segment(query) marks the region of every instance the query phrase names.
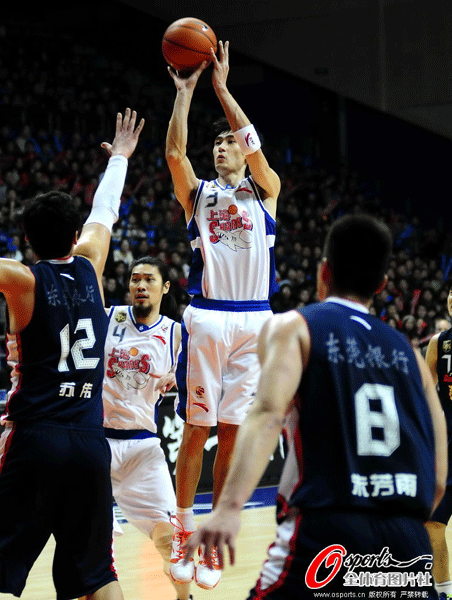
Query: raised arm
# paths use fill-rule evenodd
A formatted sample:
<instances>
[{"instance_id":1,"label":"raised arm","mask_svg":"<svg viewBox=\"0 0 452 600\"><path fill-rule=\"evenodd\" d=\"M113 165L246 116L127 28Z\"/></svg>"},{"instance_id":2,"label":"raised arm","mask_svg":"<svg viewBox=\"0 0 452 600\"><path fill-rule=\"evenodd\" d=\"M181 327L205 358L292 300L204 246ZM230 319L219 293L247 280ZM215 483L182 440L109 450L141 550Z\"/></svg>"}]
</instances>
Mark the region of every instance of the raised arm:
<instances>
[{"instance_id":1,"label":"raised arm","mask_svg":"<svg viewBox=\"0 0 452 600\"><path fill-rule=\"evenodd\" d=\"M222 106L229 123L232 132L235 133L252 124L230 92L227 87L227 78L229 70L229 42L224 43L219 41L218 59L212 49L213 72L212 77L212 83L216 94ZM277 201L281 186L279 176L269 165L263 152L260 148L255 151L245 156L253 178L256 183L262 190L264 204L271 215L275 218Z\"/></svg>"},{"instance_id":2,"label":"raised arm","mask_svg":"<svg viewBox=\"0 0 452 600\"><path fill-rule=\"evenodd\" d=\"M109 249L112 227L118 218L120 202L127 172L128 160L134 151L144 124L143 118L136 127L136 112L127 108L123 117L119 112L116 119L116 133L112 144L105 142L101 145L111 155L104 175L96 191L91 212L83 227L77 244L74 250L74 254L86 257L93 265L99 282L99 286L102 291L101 279Z\"/></svg>"},{"instance_id":3,"label":"raised arm","mask_svg":"<svg viewBox=\"0 0 452 600\"><path fill-rule=\"evenodd\" d=\"M433 336L430 340L428 345L425 359L433 378L435 385L438 381L437 365L438 357L438 339L440 334L438 333Z\"/></svg>"},{"instance_id":4,"label":"raised arm","mask_svg":"<svg viewBox=\"0 0 452 600\"><path fill-rule=\"evenodd\" d=\"M435 387L434 381L427 364L417 349L415 352L422 378L424 389L431 415L433 426L435 442L435 456L436 486L434 502L432 513L438 505L444 494L446 487L446 482L448 467L447 434L446 423L443 410L437 393Z\"/></svg>"},{"instance_id":5,"label":"raised arm","mask_svg":"<svg viewBox=\"0 0 452 600\"><path fill-rule=\"evenodd\" d=\"M224 555L223 546L227 545L229 549L230 563L234 564L235 546L234 541L239 529L241 509L254 490L262 476L272 454L276 448L287 410L299 385L305 353L302 347L309 344L309 336L305 322L296 311L272 316L264 326L259 339L259 354L262 365L262 371L255 399L244 423L240 426L228 475L217 505L206 521L187 541L187 561L201 542L206 545L206 556L210 556L212 545L217 547L220 566L224 566Z\"/></svg>"},{"instance_id":6,"label":"raised arm","mask_svg":"<svg viewBox=\"0 0 452 600\"><path fill-rule=\"evenodd\" d=\"M28 323L32 315L34 307L34 299L35 279L31 269L15 259L0 258L0 290L4 295L7 303L9 319L8 329L10 333L16 333L24 328Z\"/></svg>"},{"instance_id":7,"label":"raised arm","mask_svg":"<svg viewBox=\"0 0 452 600\"><path fill-rule=\"evenodd\" d=\"M180 77L172 68L168 67L169 72L174 81L177 91L172 114L168 128L166 142L166 160L171 173L176 198L184 209L187 223L191 216L194 198L199 183L192 166L186 154L188 130L188 116L194 89L201 73L209 63L205 62L187 78Z\"/></svg>"}]
</instances>

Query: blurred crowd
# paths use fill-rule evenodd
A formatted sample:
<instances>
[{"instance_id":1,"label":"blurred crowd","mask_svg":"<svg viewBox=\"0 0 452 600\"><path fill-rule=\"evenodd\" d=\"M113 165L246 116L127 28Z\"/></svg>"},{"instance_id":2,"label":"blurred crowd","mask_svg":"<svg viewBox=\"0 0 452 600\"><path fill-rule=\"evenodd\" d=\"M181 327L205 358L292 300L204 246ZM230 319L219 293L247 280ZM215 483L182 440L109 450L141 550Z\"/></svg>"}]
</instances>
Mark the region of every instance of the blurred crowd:
<instances>
[{"instance_id":1,"label":"blurred crowd","mask_svg":"<svg viewBox=\"0 0 452 600\"><path fill-rule=\"evenodd\" d=\"M173 81L141 73L136 67L104 54L98 49L77 43L58 31L46 36L41 29L15 21L0 27L0 244L0 254L30 264L34 259L19 223L23 202L41 192L56 188L77 198L82 223L89 212L95 190L108 159L99 146L103 140L111 141L116 113L131 105L146 122L139 147L131 160L119 218L113 230L112 242L103 282L107 306L128 303L128 267L135 258L145 255L159 255L169 264L173 304L169 309L170 316L179 320L189 299L185 290L190 260L190 251L183 213L175 198L164 156L165 137L174 95ZM276 313L316 301L316 269L327 231L332 221L344 213L359 211L370 212L388 223L394 235L394 251L389 270L387 287L374 299L371 311L408 336L414 345L424 346L433 333L450 326L446 305L452 261L452 237L436 228L427 228L415 217L395 213L378 194L371 182L361 180L359 173L344 165L324 165L321 156L309 156L293 151L285 140L263 148L271 165L281 176L282 189L278 207L275 255L279 290L271 299L271 306ZM211 124L221 113L194 101L190 115L188 154L198 177L208 179L217 177L213 169Z\"/></svg>"}]
</instances>

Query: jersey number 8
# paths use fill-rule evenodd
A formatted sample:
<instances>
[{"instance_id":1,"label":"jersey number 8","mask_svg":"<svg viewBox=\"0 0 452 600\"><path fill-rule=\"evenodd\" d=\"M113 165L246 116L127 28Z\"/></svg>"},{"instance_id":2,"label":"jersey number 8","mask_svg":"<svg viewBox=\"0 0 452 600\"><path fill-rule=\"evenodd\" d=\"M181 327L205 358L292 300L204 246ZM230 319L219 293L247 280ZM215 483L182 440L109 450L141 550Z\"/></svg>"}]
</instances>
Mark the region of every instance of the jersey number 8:
<instances>
[{"instance_id":1,"label":"jersey number 8","mask_svg":"<svg viewBox=\"0 0 452 600\"><path fill-rule=\"evenodd\" d=\"M388 385L367 383L361 386L354 396L357 439L357 453L361 456L390 456L398 447L400 443L400 424L394 394L394 388Z\"/></svg>"}]
</instances>

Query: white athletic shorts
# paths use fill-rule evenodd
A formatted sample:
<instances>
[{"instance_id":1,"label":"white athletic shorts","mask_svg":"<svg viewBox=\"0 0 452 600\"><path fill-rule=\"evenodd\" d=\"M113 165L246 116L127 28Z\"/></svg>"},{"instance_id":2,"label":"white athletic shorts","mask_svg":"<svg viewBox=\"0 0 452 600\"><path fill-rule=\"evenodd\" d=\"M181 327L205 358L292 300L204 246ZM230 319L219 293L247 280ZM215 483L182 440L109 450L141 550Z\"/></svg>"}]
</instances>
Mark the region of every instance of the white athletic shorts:
<instances>
[{"instance_id":1,"label":"white athletic shorts","mask_svg":"<svg viewBox=\"0 0 452 600\"><path fill-rule=\"evenodd\" d=\"M169 522L170 516L176 512L176 501L174 489L165 456L157 436L145 439L135 439L125 440L108 438L112 454L111 475L113 494L116 502L127 520L150 538L156 524L160 522Z\"/></svg>"},{"instance_id":2,"label":"white athletic shorts","mask_svg":"<svg viewBox=\"0 0 452 600\"><path fill-rule=\"evenodd\" d=\"M260 372L260 367L257 352L257 344L258 336L265 322L272 314L270 308L262 310L214 310L193 306L193 301L184 311L182 326L182 348L179 358L176 374L179 396L177 410L180 417L189 424L204 426L215 426L219 422L239 425L243 422L255 395ZM251 303L258 307L269 303ZM222 301L216 301L221 305Z\"/></svg>"}]
</instances>

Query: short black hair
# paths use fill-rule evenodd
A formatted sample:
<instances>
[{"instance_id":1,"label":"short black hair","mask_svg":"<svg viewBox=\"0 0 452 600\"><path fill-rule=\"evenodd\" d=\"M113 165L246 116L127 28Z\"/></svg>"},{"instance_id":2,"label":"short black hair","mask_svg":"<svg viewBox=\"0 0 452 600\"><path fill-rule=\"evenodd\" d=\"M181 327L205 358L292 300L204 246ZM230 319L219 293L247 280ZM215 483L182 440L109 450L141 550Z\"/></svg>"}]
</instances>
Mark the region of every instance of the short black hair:
<instances>
[{"instance_id":1,"label":"short black hair","mask_svg":"<svg viewBox=\"0 0 452 600\"><path fill-rule=\"evenodd\" d=\"M231 127L226 117L221 117L214 121L212 125L212 129L214 134L214 140L223 133L227 131L232 131ZM257 134L261 142L261 147L263 144L263 138L262 134L254 124L254 126Z\"/></svg>"},{"instance_id":2,"label":"short black hair","mask_svg":"<svg viewBox=\"0 0 452 600\"><path fill-rule=\"evenodd\" d=\"M163 260L158 257L150 256L143 256L133 261L130 266L129 273L129 282L132 276L133 270L137 265L146 264L157 267L162 279L163 284L170 280L169 271L169 267ZM177 320L177 303L170 291L162 297L160 309L160 314L164 315L174 320Z\"/></svg>"},{"instance_id":3,"label":"short black hair","mask_svg":"<svg viewBox=\"0 0 452 600\"><path fill-rule=\"evenodd\" d=\"M334 290L341 294L352 294L358 297L367 299L371 297L383 282L392 252L392 235L386 224L367 214L345 215L334 222L329 231L325 242L324 255L330 265L332 273Z\"/></svg>"},{"instance_id":4,"label":"short black hair","mask_svg":"<svg viewBox=\"0 0 452 600\"><path fill-rule=\"evenodd\" d=\"M54 259L64 257L70 253L75 236L80 227L80 215L73 199L69 194L57 191L53 191L37 196L26 203L23 213L23 223L26 236L35 254L41 259Z\"/></svg>"},{"instance_id":5,"label":"short black hair","mask_svg":"<svg viewBox=\"0 0 452 600\"><path fill-rule=\"evenodd\" d=\"M214 135L215 140L218 136L227 131L232 131L229 123L226 117L222 117L213 122L212 126Z\"/></svg>"},{"instance_id":6,"label":"short black hair","mask_svg":"<svg viewBox=\"0 0 452 600\"><path fill-rule=\"evenodd\" d=\"M129 281L132 275L133 269L137 266L143 264L147 264L152 266L156 266L162 278L163 283L169 281L169 268L163 260L158 257L147 256L143 256L133 261L130 266L129 273Z\"/></svg>"}]
</instances>

